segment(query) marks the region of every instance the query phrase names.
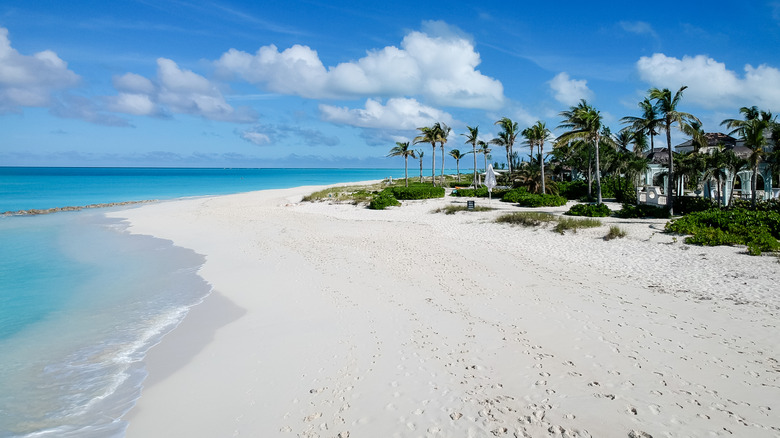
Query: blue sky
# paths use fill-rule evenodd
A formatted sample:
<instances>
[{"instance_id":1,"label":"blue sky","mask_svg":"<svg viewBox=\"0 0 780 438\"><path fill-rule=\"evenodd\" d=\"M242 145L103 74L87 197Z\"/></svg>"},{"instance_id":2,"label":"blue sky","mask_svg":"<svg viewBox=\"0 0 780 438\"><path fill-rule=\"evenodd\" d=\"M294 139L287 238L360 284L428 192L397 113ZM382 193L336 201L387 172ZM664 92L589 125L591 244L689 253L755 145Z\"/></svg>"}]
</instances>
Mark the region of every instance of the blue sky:
<instances>
[{"instance_id":1,"label":"blue sky","mask_svg":"<svg viewBox=\"0 0 780 438\"><path fill-rule=\"evenodd\" d=\"M284 2L159 0L116 1L4 0L0 9L0 165L86 166L307 167L400 167L401 159L384 157L397 141L413 139L416 127L443 121L454 128L448 146L468 150L460 134L477 124L485 141L496 136L495 120L507 116L520 123L521 128L542 120L551 128L560 124L559 113L583 97L601 111L613 132L621 129L620 117L640 114L637 105L650 87L677 89L687 84L681 109L700 117L707 132L720 131L722 119L738 117L739 107L756 105L780 114L780 0L696 2L655 1L649 9L645 3L611 2L449 2L290 1Z\"/></svg>"}]
</instances>

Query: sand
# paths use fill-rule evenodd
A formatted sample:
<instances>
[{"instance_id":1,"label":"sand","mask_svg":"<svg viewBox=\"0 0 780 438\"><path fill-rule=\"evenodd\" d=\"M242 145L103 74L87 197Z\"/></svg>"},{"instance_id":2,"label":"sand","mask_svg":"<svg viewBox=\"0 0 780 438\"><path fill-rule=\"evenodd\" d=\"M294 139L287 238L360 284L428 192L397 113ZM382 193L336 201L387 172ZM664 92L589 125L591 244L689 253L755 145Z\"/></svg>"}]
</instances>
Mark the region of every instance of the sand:
<instances>
[{"instance_id":1,"label":"sand","mask_svg":"<svg viewBox=\"0 0 780 438\"><path fill-rule=\"evenodd\" d=\"M493 223L499 213L522 210L493 200L496 211L432 214L436 207L467 202L460 198L404 202L404 206L377 212L349 205L298 202L313 187L157 203L110 214L128 219L130 232L158 236L207 256L199 274L213 286L213 293L147 356L148 378L137 406L128 415L127 437L176 436L199 437L665 437L780 437L780 339L778 330L780 267L777 257L749 257L742 248L691 246L661 231L665 221L604 219L602 227L561 235L546 228L523 228ZM618 225L629 233L624 239L602 240L610 225ZM545 210L563 213L565 207Z\"/></svg>"}]
</instances>

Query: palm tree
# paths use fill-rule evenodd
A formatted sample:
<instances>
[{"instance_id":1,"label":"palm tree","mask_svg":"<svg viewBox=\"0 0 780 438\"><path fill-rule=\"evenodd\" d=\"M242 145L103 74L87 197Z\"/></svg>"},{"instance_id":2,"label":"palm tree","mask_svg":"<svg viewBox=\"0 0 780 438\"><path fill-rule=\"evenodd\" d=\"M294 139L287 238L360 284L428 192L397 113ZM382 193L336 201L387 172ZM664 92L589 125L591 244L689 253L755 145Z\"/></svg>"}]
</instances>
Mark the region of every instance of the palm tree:
<instances>
[{"instance_id":1,"label":"palm tree","mask_svg":"<svg viewBox=\"0 0 780 438\"><path fill-rule=\"evenodd\" d=\"M471 152L466 152L468 153L462 154L458 149L454 149L449 152L449 155L455 159L456 160L457 180L459 183L460 181L459 164L459 160L463 158Z\"/></svg>"},{"instance_id":2,"label":"palm tree","mask_svg":"<svg viewBox=\"0 0 780 438\"><path fill-rule=\"evenodd\" d=\"M727 165L727 159L723 144L720 144L712 153L705 157L706 167L703 177L704 180L710 180L714 178L716 181L716 198L719 206L723 204L723 198L722 194L723 188L723 184L728 176L725 169ZM733 150L729 152L733 155Z\"/></svg>"},{"instance_id":3,"label":"palm tree","mask_svg":"<svg viewBox=\"0 0 780 438\"><path fill-rule=\"evenodd\" d=\"M651 101L647 96L643 101L639 102L639 106L643 112L641 117L627 116L622 118L620 123L627 124L633 131L650 137L651 153L654 149L654 136L658 134L656 130L662 121L659 115L657 107Z\"/></svg>"},{"instance_id":4,"label":"palm tree","mask_svg":"<svg viewBox=\"0 0 780 438\"><path fill-rule=\"evenodd\" d=\"M498 136L502 141L501 145L505 147L507 151L508 170L510 175L512 171L511 159L510 158L512 154L514 145L516 138L519 133L519 127L517 123L506 117L505 117L494 123L500 125L503 131L498 134Z\"/></svg>"},{"instance_id":5,"label":"palm tree","mask_svg":"<svg viewBox=\"0 0 780 438\"><path fill-rule=\"evenodd\" d=\"M763 160L767 154L766 147L768 143L766 136L767 131L772 130L773 135L777 129L777 122L770 111L763 111L754 106L752 107L741 107L740 112L744 115L744 120L732 119L726 119L720 125L725 125L733 130L729 134L739 133L746 146L751 149L751 153L747 160L752 170L751 183L751 203L755 207L756 199L756 185L759 165Z\"/></svg>"},{"instance_id":6,"label":"palm tree","mask_svg":"<svg viewBox=\"0 0 780 438\"><path fill-rule=\"evenodd\" d=\"M422 150L415 150L416 154L418 159L419 159L420 171L420 183L424 182L423 181L423 161L424 151Z\"/></svg>"},{"instance_id":7,"label":"palm tree","mask_svg":"<svg viewBox=\"0 0 780 438\"><path fill-rule=\"evenodd\" d=\"M413 139L413 144L424 143L431 143L433 151L432 158L432 183L435 187L435 161L436 143L438 140L438 134L436 130L434 124L434 127L424 127L416 128L420 131L420 135L419 135Z\"/></svg>"},{"instance_id":8,"label":"palm tree","mask_svg":"<svg viewBox=\"0 0 780 438\"><path fill-rule=\"evenodd\" d=\"M488 142L483 141L479 140L477 144L478 144L479 148L477 152L483 154L484 160L484 170L487 171L488 161L492 150L489 146Z\"/></svg>"},{"instance_id":9,"label":"palm tree","mask_svg":"<svg viewBox=\"0 0 780 438\"><path fill-rule=\"evenodd\" d=\"M540 169L541 167L541 183L542 193L546 193L545 179L544 150L544 144L546 140L550 139L551 131L546 128L546 123L537 120L537 123L531 128L533 132L533 136L537 144L539 151Z\"/></svg>"},{"instance_id":10,"label":"palm tree","mask_svg":"<svg viewBox=\"0 0 780 438\"><path fill-rule=\"evenodd\" d=\"M669 189L667 195L667 204L670 214L673 214L673 202L674 194L673 187L675 182L673 154L671 142L671 130L672 124L676 123L681 130L684 124L694 121L701 123L700 120L691 114L678 111L677 107L687 86L682 86L673 96L670 90L666 88L662 90L655 88L650 89L648 93L651 100L655 100L655 105L662 120L659 128L664 130L666 134L668 154L668 173Z\"/></svg>"},{"instance_id":11,"label":"palm tree","mask_svg":"<svg viewBox=\"0 0 780 438\"><path fill-rule=\"evenodd\" d=\"M387 157L400 156L404 157L405 163L405 186L408 187L408 157L416 158L414 149L410 149L410 142L396 142L396 146L392 149Z\"/></svg>"},{"instance_id":12,"label":"palm tree","mask_svg":"<svg viewBox=\"0 0 780 438\"><path fill-rule=\"evenodd\" d=\"M441 149L442 163L440 171L440 187L444 187L444 177L445 157L444 144L447 142L449 134L451 133L451 128L445 124L437 122L434 126L437 134L436 137L437 140L440 144Z\"/></svg>"},{"instance_id":13,"label":"palm tree","mask_svg":"<svg viewBox=\"0 0 780 438\"><path fill-rule=\"evenodd\" d=\"M476 148L478 141L478 126L474 127L466 126L470 133L466 134L460 134L467 137L465 144L472 144L474 158L473 175L473 180L474 188L478 188L477 167L477 148Z\"/></svg>"},{"instance_id":14,"label":"palm tree","mask_svg":"<svg viewBox=\"0 0 780 438\"><path fill-rule=\"evenodd\" d=\"M685 134L691 137L691 140L693 148L693 152L697 153L703 148L708 147L708 140L702 126L701 122L695 121L691 121L691 122L682 126L682 129Z\"/></svg>"},{"instance_id":15,"label":"palm tree","mask_svg":"<svg viewBox=\"0 0 780 438\"><path fill-rule=\"evenodd\" d=\"M559 114L565 119L557 128L568 129L565 133L558 137L558 143L567 143L574 140L583 140L592 144L595 149L597 193L597 200L598 204L602 204L602 194L599 155L599 146L602 141L613 144L612 140L608 135L602 139L602 130L604 127L601 114L593 107L589 105L585 99L582 99L578 105L570 107L569 111L564 111Z\"/></svg>"}]
</instances>

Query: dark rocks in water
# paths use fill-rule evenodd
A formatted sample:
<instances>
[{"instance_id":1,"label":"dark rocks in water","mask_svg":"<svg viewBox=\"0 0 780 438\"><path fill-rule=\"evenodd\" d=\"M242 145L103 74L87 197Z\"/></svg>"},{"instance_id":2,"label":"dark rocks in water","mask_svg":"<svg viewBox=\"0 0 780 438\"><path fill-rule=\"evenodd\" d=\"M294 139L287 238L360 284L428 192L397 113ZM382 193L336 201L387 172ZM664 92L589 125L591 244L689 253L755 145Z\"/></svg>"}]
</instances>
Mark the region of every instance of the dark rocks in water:
<instances>
[{"instance_id":1,"label":"dark rocks in water","mask_svg":"<svg viewBox=\"0 0 780 438\"><path fill-rule=\"evenodd\" d=\"M60 207L45 209L36 209L11 211L0 213L0 215L7 216L13 215L22 216L38 215L69 211L77 211L85 209L102 208L121 206L154 202L158 200L144 200L142 201L130 201L110 203L92 204L84 206L72 206Z\"/></svg>"}]
</instances>

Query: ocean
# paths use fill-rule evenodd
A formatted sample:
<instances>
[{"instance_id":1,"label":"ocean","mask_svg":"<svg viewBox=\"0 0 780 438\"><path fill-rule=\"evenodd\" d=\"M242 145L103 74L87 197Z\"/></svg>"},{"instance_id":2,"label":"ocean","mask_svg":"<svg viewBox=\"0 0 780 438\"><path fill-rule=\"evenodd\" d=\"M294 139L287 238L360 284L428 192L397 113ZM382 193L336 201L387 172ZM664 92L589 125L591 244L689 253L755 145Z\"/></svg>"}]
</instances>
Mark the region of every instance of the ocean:
<instances>
[{"instance_id":1,"label":"ocean","mask_svg":"<svg viewBox=\"0 0 780 438\"><path fill-rule=\"evenodd\" d=\"M143 360L147 351L182 320L191 306L198 304L210 291L210 286L196 274L204 257L164 240L129 234L123 222L105 217L103 208L36 216L0 215L0 437L122 437L128 424L121 418L139 398L146 373ZM403 169L210 169L102 168L0 168L0 212L233 193L278 188L403 177Z\"/></svg>"}]
</instances>

